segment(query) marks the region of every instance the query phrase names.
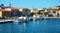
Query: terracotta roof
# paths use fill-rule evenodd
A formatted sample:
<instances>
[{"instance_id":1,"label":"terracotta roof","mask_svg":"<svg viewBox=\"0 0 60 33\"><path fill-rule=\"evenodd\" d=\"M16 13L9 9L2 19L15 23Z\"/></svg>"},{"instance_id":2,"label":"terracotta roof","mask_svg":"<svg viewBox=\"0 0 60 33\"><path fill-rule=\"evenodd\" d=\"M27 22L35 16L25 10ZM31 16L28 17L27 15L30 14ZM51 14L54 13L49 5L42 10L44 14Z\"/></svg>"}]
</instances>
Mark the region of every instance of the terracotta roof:
<instances>
[{"instance_id":1,"label":"terracotta roof","mask_svg":"<svg viewBox=\"0 0 60 33\"><path fill-rule=\"evenodd\" d=\"M12 10L18 10L20 9L8 6L0 7L3 9L0 9L0 10L4 9L3 10L6 8L10 8Z\"/></svg>"},{"instance_id":2,"label":"terracotta roof","mask_svg":"<svg viewBox=\"0 0 60 33\"><path fill-rule=\"evenodd\" d=\"M20 9L24 9L22 10L27 9L29 8L27 8L18 8Z\"/></svg>"},{"instance_id":3,"label":"terracotta roof","mask_svg":"<svg viewBox=\"0 0 60 33\"><path fill-rule=\"evenodd\" d=\"M11 8L11 10L15 10L19 11L19 9L17 8Z\"/></svg>"},{"instance_id":4,"label":"terracotta roof","mask_svg":"<svg viewBox=\"0 0 60 33\"><path fill-rule=\"evenodd\" d=\"M49 10L60 10L60 8L56 9L55 7L55 9L51 8L46 9Z\"/></svg>"},{"instance_id":5,"label":"terracotta roof","mask_svg":"<svg viewBox=\"0 0 60 33\"><path fill-rule=\"evenodd\" d=\"M4 8L14 8L9 6L3 6L5 7L1 7Z\"/></svg>"},{"instance_id":6,"label":"terracotta roof","mask_svg":"<svg viewBox=\"0 0 60 33\"><path fill-rule=\"evenodd\" d=\"M10 10L0 9L0 11L8 11Z\"/></svg>"}]
</instances>

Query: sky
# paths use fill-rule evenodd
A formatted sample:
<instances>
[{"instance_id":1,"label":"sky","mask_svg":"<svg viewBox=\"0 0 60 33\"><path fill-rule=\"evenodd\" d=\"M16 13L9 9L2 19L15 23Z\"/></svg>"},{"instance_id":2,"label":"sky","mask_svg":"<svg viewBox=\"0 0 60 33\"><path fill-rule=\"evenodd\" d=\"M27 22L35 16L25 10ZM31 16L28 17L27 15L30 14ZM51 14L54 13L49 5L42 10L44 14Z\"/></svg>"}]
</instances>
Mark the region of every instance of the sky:
<instances>
[{"instance_id":1,"label":"sky","mask_svg":"<svg viewBox=\"0 0 60 33\"><path fill-rule=\"evenodd\" d=\"M60 4L60 0L0 0L0 4L4 4L5 6L9 6L9 3L13 4L11 5L12 7L21 8L48 8L54 6L59 6Z\"/></svg>"}]
</instances>

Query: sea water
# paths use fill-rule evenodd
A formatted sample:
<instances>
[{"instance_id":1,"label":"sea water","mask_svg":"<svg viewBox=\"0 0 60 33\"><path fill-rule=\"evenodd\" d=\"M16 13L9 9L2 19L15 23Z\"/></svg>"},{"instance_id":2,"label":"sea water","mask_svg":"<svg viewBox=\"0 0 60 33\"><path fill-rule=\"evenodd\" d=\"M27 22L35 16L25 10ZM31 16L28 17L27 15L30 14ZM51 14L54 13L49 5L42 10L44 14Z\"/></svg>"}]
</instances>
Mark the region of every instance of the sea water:
<instances>
[{"instance_id":1,"label":"sea water","mask_svg":"<svg viewBox=\"0 0 60 33\"><path fill-rule=\"evenodd\" d=\"M58 18L53 18L49 19L45 19L34 21L30 21L27 23L12 23L14 22L10 23L6 23L0 24L0 33L60 33L60 19Z\"/></svg>"}]
</instances>

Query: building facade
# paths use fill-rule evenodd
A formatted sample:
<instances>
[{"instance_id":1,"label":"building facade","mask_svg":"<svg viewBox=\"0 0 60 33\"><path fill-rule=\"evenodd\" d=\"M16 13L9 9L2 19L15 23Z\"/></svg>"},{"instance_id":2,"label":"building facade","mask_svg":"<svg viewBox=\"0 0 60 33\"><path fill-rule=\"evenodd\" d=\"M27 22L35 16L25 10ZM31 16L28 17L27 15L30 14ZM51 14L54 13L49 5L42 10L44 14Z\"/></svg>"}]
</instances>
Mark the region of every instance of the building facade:
<instances>
[{"instance_id":1,"label":"building facade","mask_svg":"<svg viewBox=\"0 0 60 33\"><path fill-rule=\"evenodd\" d=\"M19 11L22 12L22 16L25 16L30 15L31 11L30 9L26 8L20 8Z\"/></svg>"}]
</instances>

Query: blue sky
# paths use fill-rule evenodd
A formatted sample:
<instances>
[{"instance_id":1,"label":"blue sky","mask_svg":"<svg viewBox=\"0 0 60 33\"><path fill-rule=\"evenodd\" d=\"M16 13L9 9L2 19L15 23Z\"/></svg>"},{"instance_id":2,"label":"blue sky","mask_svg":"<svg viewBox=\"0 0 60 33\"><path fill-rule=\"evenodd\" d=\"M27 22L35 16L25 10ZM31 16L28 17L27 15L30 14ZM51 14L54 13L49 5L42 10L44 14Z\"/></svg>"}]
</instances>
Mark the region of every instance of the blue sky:
<instances>
[{"instance_id":1,"label":"blue sky","mask_svg":"<svg viewBox=\"0 0 60 33\"><path fill-rule=\"evenodd\" d=\"M11 0L12 7L14 7L21 8L19 7L28 8L47 8L53 6L59 6L60 4L60 0ZM0 4L4 4L5 6L9 6L9 4L10 0L0 0Z\"/></svg>"}]
</instances>

